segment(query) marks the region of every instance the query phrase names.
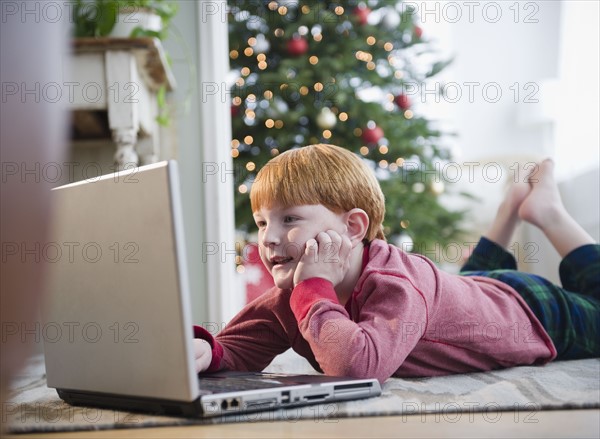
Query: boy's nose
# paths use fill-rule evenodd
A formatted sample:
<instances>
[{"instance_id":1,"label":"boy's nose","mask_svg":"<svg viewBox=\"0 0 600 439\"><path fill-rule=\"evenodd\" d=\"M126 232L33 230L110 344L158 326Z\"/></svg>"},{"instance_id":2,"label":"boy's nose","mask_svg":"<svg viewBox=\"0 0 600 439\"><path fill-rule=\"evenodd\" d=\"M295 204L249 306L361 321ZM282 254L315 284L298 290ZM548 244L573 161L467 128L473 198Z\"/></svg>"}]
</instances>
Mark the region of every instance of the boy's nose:
<instances>
[{"instance_id":1,"label":"boy's nose","mask_svg":"<svg viewBox=\"0 0 600 439\"><path fill-rule=\"evenodd\" d=\"M267 247L268 246L270 246L275 245L280 243L280 239L279 234L275 227L271 226L267 226L263 234L263 245Z\"/></svg>"}]
</instances>

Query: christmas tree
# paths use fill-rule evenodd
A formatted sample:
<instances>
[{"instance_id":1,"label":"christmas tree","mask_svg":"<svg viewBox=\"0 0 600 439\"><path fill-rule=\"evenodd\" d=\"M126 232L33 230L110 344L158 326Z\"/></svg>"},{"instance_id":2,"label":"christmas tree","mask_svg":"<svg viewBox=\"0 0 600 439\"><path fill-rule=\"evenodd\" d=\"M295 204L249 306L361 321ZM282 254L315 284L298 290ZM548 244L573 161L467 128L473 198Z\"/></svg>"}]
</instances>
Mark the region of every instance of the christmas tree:
<instances>
[{"instance_id":1,"label":"christmas tree","mask_svg":"<svg viewBox=\"0 0 600 439\"><path fill-rule=\"evenodd\" d=\"M441 176L435 172L435 163L450 159L449 151L439 141L442 134L426 119L413 110L415 96L408 93L444 68L447 61L420 61L430 51L413 9L398 0L348 1L231 1L229 6L230 63L239 76L232 90L232 122L233 128L232 155L234 159L236 224L241 230L252 231L254 227L249 202L249 191L256 173L272 157L289 149L316 143L329 143L341 146L359 154L372 165L381 183L386 199L385 233L392 242L414 244L413 251L419 252L446 244L457 238L462 213L450 211L439 202L439 197L447 188Z\"/></svg>"}]
</instances>

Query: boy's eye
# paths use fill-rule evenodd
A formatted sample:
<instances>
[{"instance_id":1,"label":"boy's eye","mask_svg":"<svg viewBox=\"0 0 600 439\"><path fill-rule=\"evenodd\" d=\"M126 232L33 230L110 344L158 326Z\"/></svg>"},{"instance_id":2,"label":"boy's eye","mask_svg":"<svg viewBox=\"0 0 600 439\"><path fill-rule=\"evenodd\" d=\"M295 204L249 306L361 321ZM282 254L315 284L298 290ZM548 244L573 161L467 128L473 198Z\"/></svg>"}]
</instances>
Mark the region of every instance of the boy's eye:
<instances>
[{"instance_id":1,"label":"boy's eye","mask_svg":"<svg viewBox=\"0 0 600 439\"><path fill-rule=\"evenodd\" d=\"M292 216L288 216L284 217L284 223L289 223L294 221L298 219L297 218Z\"/></svg>"},{"instance_id":2,"label":"boy's eye","mask_svg":"<svg viewBox=\"0 0 600 439\"><path fill-rule=\"evenodd\" d=\"M266 226L266 222L264 221L256 221L256 224L258 228L261 228Z\"/></svg>"}]
</instances>

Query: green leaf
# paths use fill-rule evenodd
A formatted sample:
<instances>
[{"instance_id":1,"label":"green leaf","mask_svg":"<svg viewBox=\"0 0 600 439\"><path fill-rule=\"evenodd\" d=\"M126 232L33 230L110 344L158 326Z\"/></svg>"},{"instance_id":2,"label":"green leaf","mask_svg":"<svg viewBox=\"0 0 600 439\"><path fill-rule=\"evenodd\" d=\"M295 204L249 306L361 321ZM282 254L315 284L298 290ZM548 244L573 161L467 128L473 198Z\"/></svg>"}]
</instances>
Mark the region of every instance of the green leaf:
<instances>
[{"instance_id":1,"label":"green leaf","mask_svg":"<svg viewBox=\"0 0 600 439\"><path fill-rule=\"evenodd\" d=\"M426 77L430 77L434 76L444 69L453 62L453 58L449 60L436 62L432 67L428 74L427 72Z\"/></svg>"},{"instance_id":2,"label":"green leaf","mask_svg":"<svg viewBox=\"0 0 600 439\"><path fill-rule=\"evenodd\" d=\"M161 125L162 126L169 126L170 124L170 119L169 115L165 114L159 114L156 118L157 123Z\"/></svg>"},{"instance_id":3,"label":"green leaf","mask_svg":"<svg viewBox=\"0 0 600 439\"><path fill-rule=\"evenodd\" d=\"M98 3L98 11L96 27L96 36L104 36L109 35L116 23L119 6L117 0L105 0Z\"/></svg>"},{"instance_id":4,"label":"green leaf","mask_svg":"<svg viewBox=\"0 0 600 439\"><path fill-rule=\"evenodd\" d=\"M165 84L162 84L159 88L157 94L157 104L159 108L164 108L166 104L166 93L167 89Z\"/></svg>"},{"instance_id":5,"label":"green leaf","mask_svg":"<svg viewBox=\"0 0 600 439\"><path fill-rule=\"evenodd\" d=\"M161 32L144 29L138 26L133 29L130 35L131 38L146 37L150 37L155 38L162 39L162 34Z\"/></svg>"}]
</instances>

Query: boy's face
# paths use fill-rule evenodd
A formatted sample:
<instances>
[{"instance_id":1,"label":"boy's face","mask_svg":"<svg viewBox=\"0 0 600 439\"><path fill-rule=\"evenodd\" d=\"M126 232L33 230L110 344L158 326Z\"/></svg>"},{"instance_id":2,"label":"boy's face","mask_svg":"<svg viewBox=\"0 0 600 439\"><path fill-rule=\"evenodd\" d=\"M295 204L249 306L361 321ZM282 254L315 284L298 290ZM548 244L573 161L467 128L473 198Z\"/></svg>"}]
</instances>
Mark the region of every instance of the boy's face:
<instances>
[{"instance_id":1,"label":"boy's face","mask_svg":"<svg viewBox=\"0 0 600 439\"><path fill-rule=\"evenodd\" d=\"M258 227L258 240L260 256L262 261L271 274L277 287L283 289L293 289L293 279L295 270L306 248L305 244L310 239L316 237L319 232L333 230L341 234L346 233L346 225L343 214L338 214L321 205L303 205L284 208L275 206L270 209L264 208L254 212L254 219Z\"/></svg>"}]
</instances>

